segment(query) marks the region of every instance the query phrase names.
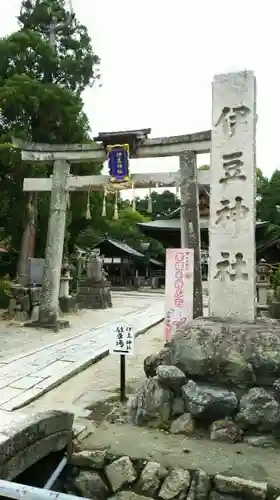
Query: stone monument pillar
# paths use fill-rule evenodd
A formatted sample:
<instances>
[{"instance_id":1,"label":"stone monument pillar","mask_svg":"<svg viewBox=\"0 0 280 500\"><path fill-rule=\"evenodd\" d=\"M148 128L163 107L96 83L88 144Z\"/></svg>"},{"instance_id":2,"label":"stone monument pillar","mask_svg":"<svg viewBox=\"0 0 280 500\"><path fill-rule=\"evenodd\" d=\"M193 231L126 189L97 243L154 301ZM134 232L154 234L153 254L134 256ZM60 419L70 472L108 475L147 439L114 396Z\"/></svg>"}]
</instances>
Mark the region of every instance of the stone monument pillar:
<instances>
[{"instance_id":1,"label":"stone monument pillar","mask_svg":"<svg viewBox=\"0 0 280 500\"><path fill-rule=\"evenodd\" d=\"M211 164L211 188L209 237L210 243L209 287L209 316L242 321L254 321L256 316L255 283L256 266L255 247L255 218L256 184L255 144L256 124L256 84L253 72L249 71L215 76L213 84Z\"/></svg>"}]
</instances>

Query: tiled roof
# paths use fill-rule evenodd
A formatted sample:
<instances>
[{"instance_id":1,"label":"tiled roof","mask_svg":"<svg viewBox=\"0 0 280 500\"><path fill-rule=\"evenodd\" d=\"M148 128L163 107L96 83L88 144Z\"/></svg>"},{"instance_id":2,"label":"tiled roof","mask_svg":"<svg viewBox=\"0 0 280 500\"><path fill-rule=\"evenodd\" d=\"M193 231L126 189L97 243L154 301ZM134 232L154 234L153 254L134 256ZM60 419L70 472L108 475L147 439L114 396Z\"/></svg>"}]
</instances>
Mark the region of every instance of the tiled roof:
<instances>
[{"instance_id":1,"label":"tiled roof","mask_svg":"<svg viewBox=\"0 0 280 500\"><path fill-rule=\"evenodd\" d=\"M176 219L157 219L153 221L145 223L138 223L139 228L147 229L176 231L180 230L180 219L178 218ZM208 229L209 225L209 218L207 217L200 217L200 229L204 230ZM268 224L267 222L259 221L256 222L256 227L260 227Z\"/></svg>"},{"instance_id":2,"label":"tiled roof","mask_svg":"<svg viewBox=\"0 0 280 500\"><path fill-rule=\"evenodd\" d=\"M144 256L144 255L132 247L127 244L123 242L118 241L108 237L102 241L106 241L108 242L119 249L124 251L124 252L139 258L143 258Z\"/></svg>"}]
</instances>

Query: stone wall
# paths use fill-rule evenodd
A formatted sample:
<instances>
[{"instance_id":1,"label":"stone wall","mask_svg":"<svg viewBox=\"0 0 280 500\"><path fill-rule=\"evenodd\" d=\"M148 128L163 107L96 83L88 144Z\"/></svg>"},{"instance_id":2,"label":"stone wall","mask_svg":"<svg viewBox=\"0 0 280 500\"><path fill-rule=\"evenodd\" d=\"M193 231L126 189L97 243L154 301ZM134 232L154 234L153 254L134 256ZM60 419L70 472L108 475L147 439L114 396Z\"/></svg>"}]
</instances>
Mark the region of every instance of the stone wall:
<instances>
[{"instance_id":1,"label":"stone wall","mask_svg":"<svg viewBox=\"0 0 280 500\"><path fill-rule=\"evenodd\" d=\"M251 500L280 499L276 490L268 486L267 482L263 482L220 474L210 475L200 469L167 468L157 462L121 455L114 455L107 450L102 449L80 451L73 454L66 478L64 482L64 491L95 500L146 500L150 498L168 500L174 499L183 500L229 500L246 499Z\"/></svg>"},{"instance_id":2,"label":"stone wall","mask_svg":"<svg viewBox=\"0 0 280 500\"><path fill-rule=\"evenodd\" d=\"M30 287L14 284L12 287L12 297L10 300L8 311L11 316L15 318L16 321L24 322L29 320L32 317L36 319L39 313L39 304L41 291L41 287Z\"/></svg>"},{"instance_id":3,"label":"stone wall","mask_svg":"<svg viewBox=\"0 0 280 500\"><path fill-rule=\"evenodd\" d=\"M232 443L243 441L253 446L271 447L279 447L280 443L280 328L278 322L265 320L253 324L247 323L239 324L205 318L201 318L191 322L175 335L171 343L156 355L150 356L145 360L145 371L148 378L137 394L131 398L129 411L133 422L137 425L164 429L176 434L201 437Z\"/></svg>"},{"instance_id":4,"label":"stone wall","mask_svg":"<svg viewBox=\"0 0 280 500\"><path fill-rule=\"evenodd\" d=\"M12 297L10 300L8 310L9 315L19 322L38 321L39 313L39 308L42 286L24 286L16 284L12 284ZM66 296L68 297L61 296L59 299L59 306L62 313L76 312L76 304L74 296Z\"/></svg>"}]
</instances>

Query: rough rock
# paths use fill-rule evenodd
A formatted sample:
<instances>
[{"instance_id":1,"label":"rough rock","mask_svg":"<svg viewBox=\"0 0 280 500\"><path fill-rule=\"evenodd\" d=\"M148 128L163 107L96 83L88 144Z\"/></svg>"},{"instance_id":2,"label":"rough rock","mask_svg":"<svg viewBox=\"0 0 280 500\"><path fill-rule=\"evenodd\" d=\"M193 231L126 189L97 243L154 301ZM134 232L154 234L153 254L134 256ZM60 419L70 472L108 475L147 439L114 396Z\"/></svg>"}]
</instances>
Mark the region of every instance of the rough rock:
<instances>
[{"instance_id":1,"label":"rough rock","mask_svg":"<svg viewBox=\"0 0 280 500\"><path fill-rule=\"evenodd\" d=\"M236 421L245 428L254 427L260 432L267 431L273 429L276 425L280 423L280 408L279 404L272 394L260 387L256 387L249 390L248 393L243 396L240 401L240 411L236 417Z\"/></svg>"},{"instance_id":2,"label":"rough rock","mask_svg":"<svg viewBox=\"0 0 280 500\"><path fill-rule=\"evenodd\" d=\"M191 380L182 387L182 395L189 413L193 416L211 422L232 415L236 410L238 406L238 400L235 393L226 389L204 384L199 384Z\"/></svg>"},{"instance_id":3,"label":"rough rock","mask_svg":"<svg viewBox=\"0 0 280 500\"><path fill-rule=\"evenodd\" d=\"M73 482L78 491L79 491L80 495L86 498L91 498L101 500L105 500L108 496L109 491L107 486L97 473L93 472L94 471L81 470L78 476L74 478Z\"/></svg>"},{"instance_id":4,"label":"rough rock","mask_svg":"<svg viewBox=\"0 0 280 500\"><path fill-rule=\"evenodd\" d=\"M280 446L280 442L271 434L269 435L250 435L244 436L244 442L251 446L257 447L268 448L272 447L273 448L279 448Z\"/></svg>"},{"instance_id":5,"label":"rough rock","mask_svg":"<svg viewBox=\"0 0 280 500\"><path fill-rule=\"evenodd\" d=\"M172 417L177 417L181 415L185 412L185 404L183 399L179 397L175 397L172 404Z\"/></svg>"},{"instance_id":6,"label":"rough rock","mask_svg":"<svg viewBox=\"0 0 280 500\"><path fill-rule=\"evenodd\" d=\"M211 487L211 483L210 479L204 471L200 470L196 470L194 473L194 476L192 480L190 489L187 498L187 500L206 500L208 497L209 492Z\"/></svg>"},{"instance_id":7,"label":"rough rock","mask_svg":"<svg viewBox=\"0 0 280 500\"><path fill-rule=\"evenodd\" d=\"M144 367L145 371L150 376L155 374L156 367L163 364L178 366L189 378L197 377L204 378L209 381L211 379L218 383L227 383L244 388L253 386L257 381L258 385L270 385L277 378L280 371L280 345L279 322L259 320L254 324L238 323L209 318L197 318L176 332L171 343L157 355L145 359Z\"/></svg>"},{"instance_id":8,"label":"rough rock","mask_svg":"<svg viewBox=\"0 0 280 500\"><path fill-rule=\"evenodd\" d=\"M150 355L144 359L144 369L146 377L154 377L156 374L156 370L158 366L163 365L171 365L171 353L168 347L162 349L159 353Z\"/></svg>"},{"instance_id":9,"label":"rough rock","mask_svg":"<svg viewBox=\"0 0 280 500\"><path fill-rule=\"evenodd\" d=\"M118 491L122 486L133 483L136 479L137 475L133 465L129 457L125 456L116 460L105 468L106 474L109 481L114 492Z\"/></svg>"},{"instance_id":10,"label":"rough rock","mask_svg":"<svg viewBox=\"0 0 280 500\"><path fill-rule=\"evenodd\" d=\"M234 443L238 442L242 440L243 432L232 420L228 419L218 420L212 423L210 427L210 439L223 442Z\"/></svg>"},{"instance_id":11,"label":"rough rock","mask_svg":"<svg viewBox=\"0 0 280 500\"><path fill-rule=\"evenodd\" d=\"M265 500L267 493L267 489L268 487L266 482L261 482L253 481L249 479L245 479L236 477L229 477L219 474L215 476L214 483L215 489L222 493L237 495L244 497L251 497L258 498L262 500Z\"/></svg>"},{"instance_id":12,"label":"rough rock","mask_svg":"<svg viewBox=\"0 0 280 500\"><path fill-rule=\"evenodd\" d=\"M131 491L123 491L119 492L115 495L109 498L108 500L147 500L147 497L142 495L139 495Z\"/></svg>"},{"instance_id":13,"label":"rough rock","mask_svg":"<svg viewBox=\"0 0 280 500\"><path fill-rule=\"evenodd\" d=\"M171 391L160 386L158 379L154 377L154 378L146 380L135 396L134 395L130 401L129 408L129 413L133 421L137 425L143 425L147 423L151 426L154 422L155 426L159 426L162 424L168 424L170 419L173 399L173 395Z\"/></svg>"},{"instance_id":14,"label":"rough rock","mask_svg":"<svg viewBox=\"0 0 280 500\"><path fill-rule=\"evenodd\" d=\"M243 343L243 329L245 325L216 321L209 318L200 318L191 322L183 329L175 334L171 347L171 362L176 359L175 365L180 367L188 376L197 376L207 378L213 378L218 382L230 382L236 385L252 385L255 379L253 368L249 361L245 358L243 350L236 341L239 334Z\"/></svg>"},{"instance_id":15,"label":"rough rock","mask_svg":"<svg viewBox=\"0 0 280 500\"><path fill-rule=\"evenodd\" d=\"M221 470L219 474L224 476L231 477L235 477L242 478L246 480L251 480L255 482L267 482L269 475L268 471L259 463L252 463L245 461L241 463L237 463L239 462L234 463L229 467L223 470Z\"/></svg>"},{"instance_id":16,"label":"rough rock","mask_svg":"<svg viewBox=\"0 0 280 500\"><path fill-rule=\"evenodd\" d=\"M168 471L160 464L156 462L148 462L144 468L142 472L137 485L140 491L144 493L153 497L160 486L162 480L168 475Z\"/></svg>"},{"instance_id":17,"label":"rough rock","mask_svg":"<svg viewBox=\"0 0 280 500\"><path fill-rule=\"evenodd\" d=\"M279 396L280 392L280 379L276 379L273 384L273 387L278 394Z\"/></svg>"},{"instance_id":18,"label":"rough rock","mask_svg":"<svg viewBox=\"0 0 280 500\"><path fill-rule=\"evenodd\" d=\"M234 496L218 492L213 490L213 491L210 492L209 496L209 500L242 500L245 498L242 496Z\"/></svg>"},{"instance_id":19,"label":"rough rock","mask_svg":"<svg viewBox=\"0 0 280 500\"><path fill-rule=\"evenodd\" d=\"M171 423L170 432L173 434L181 434L190 435L194 434L195 430L195 424L194 420L190 414L188 413L184 413Z\"/></svg>"},{"instance_id":20,"label":"rough rock","mask_svg":"<svg viewBox=\"0 0 280 500\"><path fill-rule=\"evenodd\" d=\"M185 374L178 368L175 366L161 365L156 368L156 374L160 384L165 387L175 390L180 390L180 387L185 384L187 380Z\"/></svg>"},{"instance_id":21,"label":"rough rock","mask_svg":"<svg viewBox=\"0 0 280 500\"><path fill-rule=\"evenodd\" d=\"M105 461L106 452L101 450L90 451L84 450L77 453L74 453L71 457L70 462L71 464L82 468L97 469L101 469L104 467Z\"/></svg>"},{"instance_id":22,"label":"rough rock","mask_svg":"<svg viewBox=\"0 0 280 500\"><path fill-rule=\"evenodd\" d=\"M159 492L159 497L165 500L170 500L174 498L182 492L188 489L190 485L191 479L189 472L187 470L179 469L173 469L164 481L161 488Z\"/></svg>"}]
</instances>

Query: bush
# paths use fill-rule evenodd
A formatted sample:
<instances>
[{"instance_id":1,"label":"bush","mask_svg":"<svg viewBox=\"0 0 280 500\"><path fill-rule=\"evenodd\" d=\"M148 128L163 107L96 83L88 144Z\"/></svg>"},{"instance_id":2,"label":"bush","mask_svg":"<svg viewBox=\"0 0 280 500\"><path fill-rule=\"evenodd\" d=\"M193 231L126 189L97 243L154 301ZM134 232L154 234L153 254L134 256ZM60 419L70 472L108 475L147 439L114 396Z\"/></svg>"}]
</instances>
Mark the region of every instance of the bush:
<instances>
[{"instance_id":1,"label":"bush","mask_svg":"<svg viewBox=\"0 0 280 500\"><path fill-rule=\"evenodd\" d=\"M271 282L274 289L276 289L276 287L280 286L280 266L278 266L274 272L271 277Z\"/></svg>"},{"instance_id":2,"label":"bush","mask_svg":"<svg viewBox=\"0 0 280 500\"><path fill-rule=\"evenodd\" d=\"M12 289L11 284L8 280L2 279L0 279L0 309L7 309L9 305L10 298L12 297Z\"/></svg>"}]
</instances>

